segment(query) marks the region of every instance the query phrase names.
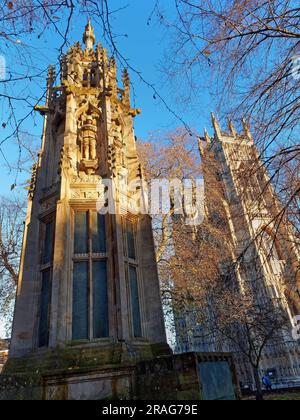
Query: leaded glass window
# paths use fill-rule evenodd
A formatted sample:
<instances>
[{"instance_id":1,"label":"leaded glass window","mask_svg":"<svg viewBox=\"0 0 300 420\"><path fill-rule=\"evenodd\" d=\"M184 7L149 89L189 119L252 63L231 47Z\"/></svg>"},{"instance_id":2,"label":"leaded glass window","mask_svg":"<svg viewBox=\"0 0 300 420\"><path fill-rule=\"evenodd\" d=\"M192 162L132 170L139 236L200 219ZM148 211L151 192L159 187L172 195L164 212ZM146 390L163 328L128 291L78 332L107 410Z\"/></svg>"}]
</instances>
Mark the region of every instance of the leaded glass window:
<instances>
[{"instance_id":1,"label":"leaded glass window","mask_svg":"<svg viewBox=\"0 0 300 420\"><path fill-rule=\"evenodd\" d=\"M133 329L134 337L138 338L142 336L141 322L140 311L139 292L138 287L137 268L131 265L129 265L129 279L130 283L131 299L132 309L133 325Z\"/></svg>"},{"instance_id":2,"label":"leaded glass window","mask_svg":"<svg viewBox=\"0 0 300 420\"><path fill-rule=\"evenodd\" d=\"M42 285L41 289L40 312L39 335L39 347L44 347L48 346L49 338L49 326L50 294L50 287L51 283L50 278L50 271L49 269L42 272Z\"/></svg>"},{"instance_id":3,"label":"leaded glass window","mask_svg":"<svg viewBox=\"0 0 300 420\"><path fill-rule=\"evenodd\" d=\"M107 257L105 216L100 214L93 210L87 210L83 211L74 211L74 242L73 265L73 285L72 330L72 339L76 341L81 340L91 340L109 337L108 295Z\"/></svg>"},{"instance_id":4,"label":"leaded glass window","mask_svg":"<svg viewBox=\"0 0 300 420\"><path fill-rule=\"evenodd\" d=\"M54 215L50 215L45 221L41 223L41 240L42 244L41 249L41 261L40 284L40 298L39 317L38 340L38 347L47 347L49 343L50 314L51 308L52 271L54 247L54 238L55 220Z\"/></svg>"},{"instance_id":5,"label":"leaded glass window","mask_svg":"<svg viewBox=\"0 0 300 420\"><path fill-rule=\"evenodd\" d=\"M142 337L142 331L141 312L140 303L139 280L139 276L137 252L136 229L135 223L130 220L124 220L124 229L126 241L125 250L125 258L128 282L129 283L130 299L131 308L132 330L133 335L136 339Z\"/></svg>"},{"instance_id":6,"label":"leaded glass window","mask_svg":"<svg viewBox=\"0 0 300 420\"><path fill-rule=\"evenodd\" d=\"M127 243L128 251L128 258L133 259L137 258L136 257L135 242L134 230L134 226L132 222L131 221L127 221L126 224Z\"/></svg>"},{"instance_id":7,"label":"leaded glass window","mask_svg":"<svg viewBox=\"0 0 300 420\"><path fill-rule=\"evenodd\" d=\"M88 294L89 290L88 271L88 261L82 261L80 262L74 262L74 266L73 295L73 322L72 324L73 328L72 332L73 340L89 339L89 310L88 312L89 304L89 298Z\"/></svg>"}]
</instances>

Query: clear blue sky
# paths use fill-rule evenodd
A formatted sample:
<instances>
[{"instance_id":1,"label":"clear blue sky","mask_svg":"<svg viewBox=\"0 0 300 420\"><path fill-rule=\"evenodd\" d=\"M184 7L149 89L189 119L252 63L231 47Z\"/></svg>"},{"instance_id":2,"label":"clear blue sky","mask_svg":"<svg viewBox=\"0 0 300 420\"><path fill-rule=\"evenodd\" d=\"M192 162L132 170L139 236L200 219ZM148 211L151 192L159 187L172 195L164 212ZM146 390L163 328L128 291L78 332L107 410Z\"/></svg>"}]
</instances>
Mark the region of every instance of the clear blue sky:
<instances>
[{"instance_id":1,"label":"clear blue sky","mask_svg":"<svg viewBox=\"0 0 300 420\"><path fill-rule=\"evenodd\" d=\"M154 16L149 26L147 22L154 6L154 0L145 1L131 0L110 0L109 5L112 11L126 5L128 6L112 16L112 24L114 33L121 34L117 39L118 48L134 68L141 72L144 79L153 84L171 108L193 128L201 132L205 126L210 127L210 112L214 107L207 88L198 93L198 105L195 110L188 107L184 109L175 103L172 90L166 82L166 77L161 71L164 58L164 53L168 47L170 40L166 38L165 28L159 24ZM136 106L142 109L142 113L135 121L135 128L136 134L139 138L146 139L150 133L162 133L182 124L166 108L159 99L154 99L152 90L139 80L138 76L132 70L130 74L134 89ZM37 71L45 69L49 64L57 62L58 53L57 48L62 44L61 38L52 31L45 31L39 40L36 34L30 38L20 40L27 45L31 56L30 65L36 67ZM34 80L30 83L18 84L15 88L15 96L31 94L35 97L41 97L46 82L42 78L38 83ZM15 179L15 172L10 173L2 157L0 155L0 174L2 181L0 187L0 195L9 194L11 185ZM15 55L15 51L10 48L7 51L8 71L15 73L24 73L22 65L27 60L26 55ZM81 39L87 17L77 16L70 29L70 35L69 39L71 44ZM42 126L42 117L36 114L35 118L30 118L23 124L22 129L40 137ZM11 140L2 147L10 163L17 161L17 149ZM30 108L23 105L15 107L17 116L21 118L29 112ZM97 38L101 42L101 27L91 15ZM7 110L2 107L0 109L0 127L7 117ZM168 14L172 14L172 2L165 0L164 4ZM4 129L0 129L0 142L9 132L9 126ZM28 174L20 174L17 180L19 185L24 178L28 178Z\"/></svg>"}]
</instances>

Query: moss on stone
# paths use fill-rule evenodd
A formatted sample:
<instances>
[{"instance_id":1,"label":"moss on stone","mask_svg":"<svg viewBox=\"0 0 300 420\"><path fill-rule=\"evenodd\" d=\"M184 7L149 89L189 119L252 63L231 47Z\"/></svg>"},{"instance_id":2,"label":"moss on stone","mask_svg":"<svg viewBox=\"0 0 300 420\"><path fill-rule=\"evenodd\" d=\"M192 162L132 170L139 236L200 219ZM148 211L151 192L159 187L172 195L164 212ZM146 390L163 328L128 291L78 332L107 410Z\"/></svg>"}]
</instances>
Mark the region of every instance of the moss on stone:
<instances>
[{"instance_id":1,"label":"moss on stone","mask_svg":"<svg viewBox=\"0 0 300 420\"><path fill-rule=\"evenodd\" d=\"M32 355L24 359L10 359L4 375L0 375L0 400L63 400L75 398L70 384L87 384L87 388L80 389L75 392L76 398L85 399L89 394L88 383L91 387L91 395L95 395L93 391L93 383L99 383L101 391L96 397L101 396L107 400L201 400L201 386L199 382L197 354L173 355L163 356L141 361L130 357L132 349L127 347L123 342L106 351L102 348L93 347L81 349L75 348L62 349L43 353L36 357ZM151 354L148 350L144 354ZM13 372L14 367L18 370Z\"/></svg>"},{"instance_id":2,"label":"moss on stone","mask_svg":"<svg viewBox=\"0 0 300 420\"><path fill-rule=\"evenodd\" d=\"M157 356L152 353L159 353L160 345L154 346L146 342L141 344L114 343L110 343L106 345L78 347L71 346L61 349L50 350L43 352L35 352L23 358L9 358L5 368L4 373L10 374L21 373L29 373L34 372L44 375L63 372L72 370L77 371L102 367L103 368L112 368L117 365L119 366L131 364L135 364L141 360L150 360Z\"/></svg>"}]
</instances>

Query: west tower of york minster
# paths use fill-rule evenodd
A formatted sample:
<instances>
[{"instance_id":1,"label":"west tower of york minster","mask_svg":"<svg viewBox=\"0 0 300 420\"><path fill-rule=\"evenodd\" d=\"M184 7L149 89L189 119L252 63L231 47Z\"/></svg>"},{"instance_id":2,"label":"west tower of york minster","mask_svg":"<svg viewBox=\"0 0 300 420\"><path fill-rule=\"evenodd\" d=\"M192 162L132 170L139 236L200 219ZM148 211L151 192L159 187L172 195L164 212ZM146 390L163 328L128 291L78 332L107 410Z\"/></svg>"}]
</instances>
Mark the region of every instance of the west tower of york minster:
<instances>
[{"instance_id":1,"label":"west tower of york minster","mask_svg":"<svg viewBox=\"0 0 300 420\"><path fill-rule=\"evenodd\" d=\"M281 333L276 336L276 340L270 340L263 350L262 361L259 374L263 377L267 372L274 375L274 380L283 384L300 381L300 357L299 346L292 336L292 331L295 325L294 317L299 313L300 302L299 251L296 238L291 227L285 217L282 204L274 191L271 178L262 162L247 122L243 119L243 131L239 133L230 120L228 130L224 131L213 114L212 121L215 134L211 137L205 130L205 137L198 141L203 164L204 180L205 184L206 218L218 220L220 213L224 219L224 234L229 245L229 261L223 261L224 267L234 265L235 272L231 280L226 279L228 288L233 286L232 282L236 282L234 287L241 292L249 289L254 298L254 303L257 307L274 309L274 313L279 309L284 313L287 321ZM177 351L229 351L235 353L239 379L241 383L253 386L253 374L247 358L240 349L217 334L214 338L208 338L201 325L197 325L193 312L179 317L177 323L178 345ZM214 194L216 187L220 192ZM240 342L244 339L241 335Z\"/></svg>"}]
</instances>

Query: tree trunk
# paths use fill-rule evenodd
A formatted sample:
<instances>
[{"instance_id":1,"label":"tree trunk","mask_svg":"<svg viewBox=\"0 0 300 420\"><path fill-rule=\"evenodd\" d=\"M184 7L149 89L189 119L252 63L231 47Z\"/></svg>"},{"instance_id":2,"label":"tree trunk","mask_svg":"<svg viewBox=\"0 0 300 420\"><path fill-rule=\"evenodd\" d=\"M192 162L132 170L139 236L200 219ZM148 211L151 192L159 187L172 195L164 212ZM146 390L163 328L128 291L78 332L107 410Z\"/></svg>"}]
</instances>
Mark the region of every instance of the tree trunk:
<instances>
[{"instance_id":1,"label":"tree trunk","mask_svg":"<svg viewBox=\"0 0 300 420\"><path fill-rule=\"evenodd\" d=\"M258 367L254 366L253 365L253 370L256 387L256 400L260 401L263 400L264 400L262 388L261 381L259 374L259 372Z\"/></svg>"}]
</instances>

